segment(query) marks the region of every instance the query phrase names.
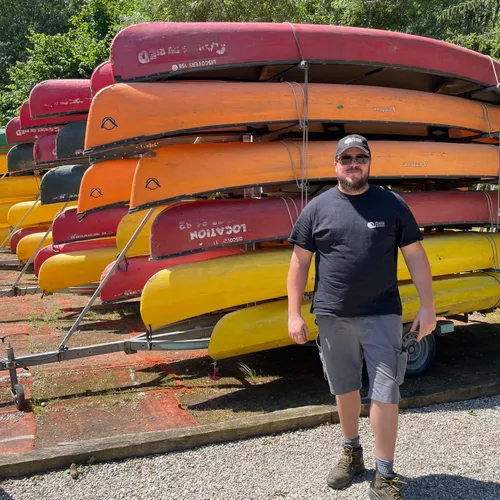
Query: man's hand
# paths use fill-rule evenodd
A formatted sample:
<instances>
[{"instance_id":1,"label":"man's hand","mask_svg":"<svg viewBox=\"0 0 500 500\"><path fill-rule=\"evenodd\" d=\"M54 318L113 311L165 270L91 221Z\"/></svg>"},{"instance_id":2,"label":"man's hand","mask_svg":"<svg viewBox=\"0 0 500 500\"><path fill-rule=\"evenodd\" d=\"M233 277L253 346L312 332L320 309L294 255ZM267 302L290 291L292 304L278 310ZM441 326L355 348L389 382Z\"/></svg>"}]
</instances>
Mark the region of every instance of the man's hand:
<instances>
[{"instance_id":1,"label":"man's hand","mask_svg":"<svg viewBox=\"0 0 500 500\"><path fill-rule=\"evenodd\" d=\"M436 316L433 308L427 308L421 307L418 312L412 325L411 330L413 332L417 331L417 327L419 333L417 339L418 342L424 337L430 334L435 330L436 326Z\"/></svg>"},{"instance_id":2,"label":"man's hand","mask_svg":"<svg viewBox=\"0 0 500 500\"><path fill-rule=\"evenodd\" d=\"M298 344L303 344L310 340L310 336L307 325L305 321L302 316L297 316L295 317L289 317L288 323L288 327L289 335L292 340Z\"/></svg>"}]
</instances>

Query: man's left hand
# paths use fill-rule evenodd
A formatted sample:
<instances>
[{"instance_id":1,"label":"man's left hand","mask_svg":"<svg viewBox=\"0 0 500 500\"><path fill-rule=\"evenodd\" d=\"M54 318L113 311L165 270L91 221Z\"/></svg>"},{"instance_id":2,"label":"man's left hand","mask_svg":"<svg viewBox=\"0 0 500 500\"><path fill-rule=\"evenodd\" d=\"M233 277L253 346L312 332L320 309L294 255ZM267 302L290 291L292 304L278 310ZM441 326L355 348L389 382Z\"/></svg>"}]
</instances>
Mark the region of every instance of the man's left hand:
<instances>
[{"instance_id":1,"label":"man's left hand","mask_svg":"<svg viewBox=\"0 0 500 500\"><path fill-rule=\"evenodd\" d=\"M421 307L417 313L417 314L411 328L411 331L414 332L418 330L418 334L417 341L420 341L424 337L430 334L435 330L437 322L436 321L436 316L433 308L427 308Z\"/></svg>"}]
</instances>

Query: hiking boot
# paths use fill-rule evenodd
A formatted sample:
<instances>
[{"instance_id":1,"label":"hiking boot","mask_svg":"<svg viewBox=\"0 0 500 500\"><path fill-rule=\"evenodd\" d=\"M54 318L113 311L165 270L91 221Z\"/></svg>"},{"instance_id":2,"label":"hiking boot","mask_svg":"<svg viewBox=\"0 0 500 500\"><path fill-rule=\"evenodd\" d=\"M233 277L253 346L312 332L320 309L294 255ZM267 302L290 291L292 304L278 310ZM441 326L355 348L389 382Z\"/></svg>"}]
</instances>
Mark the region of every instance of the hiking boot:
<instances>
[{"instance_id":1,"label":"hiking boot","mask_svg":"<svg viewBox=\"0 0 500 500\"><path fill-rule=\"evenodd\" d=\"M349 445L343 445L343 453L337 465L331 469L327 477L327 485L334 489L342 489L347 487L352 481L354 476L365 471L365 468L363 458L363 451L361 446L355 449Z\"/></svg>"},{"instance_id":2,"label":"hiking boot","mask_svg":"<svg viewBox=\"0 0 500 500\"><path fill-rule=\"evenodd\" d=\"M399 485L404 484L397 475L393 475L387 478L383 476L377 471L376 471L373 476L370 486L369 495L370 500L404 500Z\"/></svg>"}]
</instances>

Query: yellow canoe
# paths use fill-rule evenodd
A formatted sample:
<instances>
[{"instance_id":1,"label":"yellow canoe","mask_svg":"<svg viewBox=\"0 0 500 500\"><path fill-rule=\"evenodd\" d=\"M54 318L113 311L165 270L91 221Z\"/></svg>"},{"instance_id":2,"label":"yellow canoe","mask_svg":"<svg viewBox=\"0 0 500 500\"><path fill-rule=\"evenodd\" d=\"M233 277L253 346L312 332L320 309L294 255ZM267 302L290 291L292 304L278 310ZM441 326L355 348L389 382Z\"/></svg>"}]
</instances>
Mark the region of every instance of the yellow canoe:
<instances>
[{"instance_id":1,"label":"yellow canoe","mask_svg":"<svg viewBox=\"0 0 500 500\"><path fill-rule=\"evenodd\" d=\"M295 343L288 337L288 300L280 300L243 309L227 314L217 322L210 339L208 353L214 359L221 359L291 345ZM500 304L500 273L472 273L463 275L434 280L433 285L436 312L438 316L461 314L493 308ZM399 289L403 305L403 322L408 323L413 321L420 305L417 290L412 284L400 285ZM307 323L312 341L317 337L318 331L313 316L310 312L310 301L303 301L302 314Z\"/></svg>"},{"instance_id":2,"label":"yellow canoe","mask_svg":"<svg viewBox=\"0 0 500 500\"><path fill-rule=\"evenodd\" d=\"M72 287L80 286L100 281L100 277L107 265L114 261L118 254L116 247L109 247L95 250L90 250L52 256L43 263L39 271L38 278L39 287L45 294Z\"/></svg>"},{"instance_id":3,"label":"yellow canoe","mask_svg":"<svg viewBox=\"0 0 500 500\"><path fill-rule=\"evenodd\" d=\"M36 198L34 197L26 197L19 199L0 199L0 224L4 224L8 225L8 213L11 207L19 203L29 201L34 202Z\"/></svg>"},{"instance_id":4,"label":"yellow canoe","mask_svg":"<svg viewBox=\"0 0 500 500\"><path fill-rule=\"evenodd\" d=\"M40 191L41 176L26 175L27 176L6 177L0 180L0 199L12 199L21 198L26 196L35 198L39 195Z\"/></svg>"},{"instance_id":5,"label":"yellow canoe","mask_svg":"<svg viewBox=\"0 0 500 500\"><path fill-rule=\"evenodd\" d=\"M7 153L0 153L0 175L8 172L7 163Z\"/></svg>"},{"instance_id":6,"label":"yellow canoe","mask_svg":"<svg viewBox=\"0 0 500 500\"><path fill-rule=\"evenodd\" d=\"M52 222L56 216L64 206L64 203L59 203L43 205L37 200L35 207L23 221L19 227L20 228L39 224ZM28 201L15 204L9 209L7 220L11 227L16 227L19 222L29 209L32 207L34 202ZM76 206L77 201L68 203L67 208Z\"/></svg>"},{"instance_id":7,"label":"yellow canoe","mask_svg":"<svg viewBox=\"0 0 500 500\"><path fill-rule=\"evenodd\" d=\"M144 324L154 330L188 318L215 311L255 302L286 296L286 281L292 250L279 248L253 251L244 254L220 258L208 261L183 265L160 271L147 282L141 298L141 314ZM433 276L439 276L468 271L497 268L495 258L500 242L500 233L468 233L458 232L427 237L423 243L431 264ZM400 253L398 263L398 281L410 280L410 274ZM314 265L311 265L307 285L307 291L314 291Z\"/></svg>"},{"instance_id":8,"label":"yellow canoe","mask_svg":"<svg viewBox=\"0 0 500 500\"><path fill-rule=\"evenodd\" d=\"M5 224L0 224L0 242L1 244L10 233L10 227L9 225L4 223ZM5 242L5 246L6 245L10 244L10 236L9 239Z\"/></svg>"},{"instance_id":9,"label":"yellow canoe","mask_svg":"<svg viewBox=\"0 0 500 500\"><path fill-rule=\"evenodd\" d=\"M40 231L42 232L33 233L26 236L21 239L18 244L16 249L16 253L18 260L24 262L28 260L33 254L47 231ZM52 234L50 231L45 240L39 250L53 243Z\"/></svg>"},{"instance_id":10,"label":"yellow canoe","mask_svg":"<svg viewBox=\"0 0 500 500\"><path fill-rule=\"evenodd\" d=\"M117 229L116 238L118 251L121 252L128 242L146 215L147 211L143 211L125 215L120 222ZM150 229L157 215L163 211L166 207L162 206L155 209L152 215L137 237L127 253L127 257L132 257L150 254Z\"/></svg>"}]
</instances>

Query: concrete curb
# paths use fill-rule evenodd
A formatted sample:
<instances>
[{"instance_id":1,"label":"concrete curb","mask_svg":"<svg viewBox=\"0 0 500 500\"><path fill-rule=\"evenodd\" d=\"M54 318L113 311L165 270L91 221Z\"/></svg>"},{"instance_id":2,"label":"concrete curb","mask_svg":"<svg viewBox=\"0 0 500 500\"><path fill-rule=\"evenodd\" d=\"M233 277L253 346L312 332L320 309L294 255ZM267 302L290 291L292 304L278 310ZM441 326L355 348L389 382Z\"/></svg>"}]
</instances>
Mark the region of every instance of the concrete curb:
<instances>
[{"instance_id":1,"label":"concrete curb","mask_svg":"<svg viewBox=\"0 0 500 500\"><path fill-rule=\"evenodd\" d=\"M100 462L181 450L209 444L242 439L310 427L327 423L338 423L338 414L336 406L309 406L276 411L267 414L248 417L189 428L149 432L61 444L55 447L35 450L28 453L13 453L0 456L0 478L23 476L69 467L71 463L84 464L90 462ZM431 394L401 399L400 409L415 408L438 404L491 396L500 395L500 379L490 383L478 386L469 386ZM361 416L369 415L369 402L363 401Z\"/></svg>"}]
</instances>

